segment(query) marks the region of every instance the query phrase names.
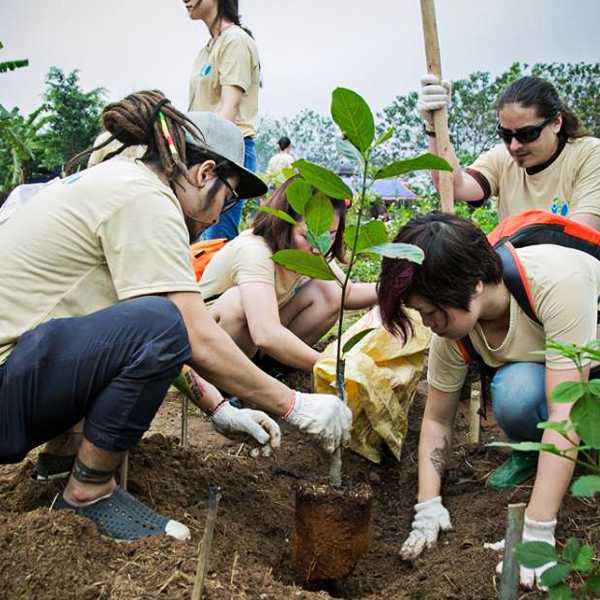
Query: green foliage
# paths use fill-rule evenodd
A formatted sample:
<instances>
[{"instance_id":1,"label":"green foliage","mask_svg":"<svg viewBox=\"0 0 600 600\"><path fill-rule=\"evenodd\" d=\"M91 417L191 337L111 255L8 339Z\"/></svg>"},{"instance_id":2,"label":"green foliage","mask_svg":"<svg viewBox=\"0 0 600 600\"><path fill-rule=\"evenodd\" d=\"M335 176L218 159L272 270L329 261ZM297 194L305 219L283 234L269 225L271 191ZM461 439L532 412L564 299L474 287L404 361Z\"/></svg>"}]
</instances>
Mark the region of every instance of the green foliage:
<instances>
[{"instance_id":1,"label":"green foliage","mask_svg":"<svg viewBox=\"0 0 600 600\"><path fill-rule=\"evenodd\" d=\"M49 116L43 136L44 150L43 162L45 166L52 168L58 165L64 166L73 156L92 146L94 140L101 130L100 116L103 104L102 98L105 93L104 88L97 88L85 93L80 87L78 70L66 75L56 67L51 67L46 78L46 90L44 94L44 99L49 112Z\"/></svg>"},{"instance_id":2,"label":"green foliage","mask_svg":"<svg viewBox=\"0 0 600 600\"><path fill-rule=\"evenodd\" d=\"M579 373L579 381L560 383L551 393L551 402L572 403L568 422L542 422L538 427L555 431L570 443L566 450L549 443L490 444L508 446L517 450L534 450L548 452L575 462L595 471L594 475L581 476L573 484L571 490L574 496L592 497L600 491L600 465L591 450L600 449L600 383L596 380L588 381L583 365L591 359L596 360L600 357L600 339L583 346L562 343L555 340L548 340L547 353L556 353L573 361ZM538 568L550 562L558 563L544 572L541 579L541 584L550 588L549 599L560 600L584 599L591 593L595 598L600 591L600 568L592 547L574 538L569 538L560 556L551 545L541 542L526 542L516 546L515 556L520 565L530 568ZM577 573L586 583L576 596L564 580L572 573ZM582 439L584 445L580 445L568 436L573 431ZM576 459L569 455L578 451L579 455Z\"/></svg>"},{"instance_id":3,"label":"green foliage","mask_svg":"<svg viewBox=\"0 0 600 600\"><path fill-rule=\"evenodd\" d=\"M0 73L5 73L9 71L13 71L17 69L25 67L29 65L29 59L15 59L17 60L12 60L0 62ZM4 47L2 42L0 42L0 51Z\"/></svg>"}]
</instances>

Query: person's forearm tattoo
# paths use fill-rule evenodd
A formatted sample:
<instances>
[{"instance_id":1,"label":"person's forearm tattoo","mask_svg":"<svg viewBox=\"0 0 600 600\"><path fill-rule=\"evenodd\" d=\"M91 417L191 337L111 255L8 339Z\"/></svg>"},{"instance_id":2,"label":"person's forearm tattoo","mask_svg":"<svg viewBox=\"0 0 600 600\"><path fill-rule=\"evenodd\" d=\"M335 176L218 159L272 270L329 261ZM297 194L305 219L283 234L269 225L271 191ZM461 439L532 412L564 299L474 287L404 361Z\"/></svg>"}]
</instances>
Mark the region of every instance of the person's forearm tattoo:
<instances>
[{"instance_id":1,"label":"person's forearm tattoo","mask_svg":"<svg viewBox=\"0 0 600 600\"><path fill-rule=\"evenodd\" d=\"M443 442L443 446L435 449L431 452L430 459L436 471L441 479L442 479L444 473L449 452L449 443L448 439L444 435Z\"/></svg>"}]
</instances>

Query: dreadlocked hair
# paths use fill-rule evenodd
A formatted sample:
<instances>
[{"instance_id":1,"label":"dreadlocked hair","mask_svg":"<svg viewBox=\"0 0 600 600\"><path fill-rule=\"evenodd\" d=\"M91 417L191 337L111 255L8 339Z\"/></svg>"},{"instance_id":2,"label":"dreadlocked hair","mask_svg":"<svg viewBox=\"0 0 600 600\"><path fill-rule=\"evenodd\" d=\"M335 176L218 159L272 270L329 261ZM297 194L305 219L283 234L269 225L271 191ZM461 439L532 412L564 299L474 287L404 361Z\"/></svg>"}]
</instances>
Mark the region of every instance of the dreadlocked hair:
<instances>
[{"instance_id":1,"label":"dreadlocked hair","mask_svg":"<svg viewBox=\"0 0 600 600\"><path fill-rule=\"evenodd\" d=\"M233 167L209 151L202 133L195 124L181 112L173 107L163 93L157 90L147 90L134 93L120 101L107 104L102 113L103 127L112 135L104 142L81 153L70 160L66 169L68 174L82 157L104 147L115 140L121 143L121 147L107 155L103 160L107 160L121 153L124 149L132 146L143 145L147 148L141 160L158 163L169 183L176 183L178 176L183 176L191 185L195 184L187 169L191 166L209 160L214 160L216 164L215 172L222 177L227 177L234 172ZM177 152L173 153L162 129L159 119L159 112L163 115ZM187 131L197 143L191 144L184 139Z\"/></svg>"}]
</instances>

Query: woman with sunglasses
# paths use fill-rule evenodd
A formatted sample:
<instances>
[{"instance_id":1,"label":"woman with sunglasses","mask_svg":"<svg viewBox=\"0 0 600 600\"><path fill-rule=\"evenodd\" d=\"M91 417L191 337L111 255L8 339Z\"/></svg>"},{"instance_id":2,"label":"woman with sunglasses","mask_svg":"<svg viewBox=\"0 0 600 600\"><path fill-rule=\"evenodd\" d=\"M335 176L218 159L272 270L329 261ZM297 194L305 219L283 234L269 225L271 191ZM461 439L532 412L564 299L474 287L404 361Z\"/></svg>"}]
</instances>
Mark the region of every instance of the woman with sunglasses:
<instances>
[{"instance_id":1,"label":"woman with sunglasses","mask_svg":"<svg viewBox=\"0 0 600 600\"><path fill-rule=\"evenodd\" d=\"M258 92L260 85L260 66L257 46L250 31L242 26L239 13L238 0L183 0L190 19L203 21L208 29L210 37L207 43L200 51L196 59L190 81L190 91L189 110L214 112L220 116L235 123L243 135L245 148L244 167L256 172L256 157L255 142L258 111ZM203 234L202 239L233 238L237 235L242 212L243 200L231 203L216 225L212 226Z\"/></svg>"},{"instance_id":2,"label":"woman with sunglasses","mask_svg":"<svg viewBox=\"0 0 600 600\"><path fill-rule=\"evenodd\" d=\"M272 255L279 250L294 249L313 251L302 229L265 212L258 212L252 230L246 230L222 249L211 259L200 280L201 293L213 316L248 356L252 357L259 350L284 364L310 372L320 355L312 346L329 330L338 315L341 298L341 288L335 282L312 280L287 270L271 261ZM335 272L342 278L341 269L334 263L334 259L344 262L343 237L345 222L345 205L343 201L332 199L334 218L330 231L333 242L327 255ZM376 301L375 284L350 283L345 302L345 309L359 309L374 305ZM292 178L277 190L268 204L300 221L300 217L288 204L286 193Z\"/></svg>"},{"instance_id":3,"label":"woman with sunglasses","mask_svg":"<svg viewBox=\"0 0 600 600\"><path fill-rule=\"evenodd\" d=\"M497 133L503 143L484 153L469 168L461 169L452 147L450 160L454 168L453 178L455 199L479 205L488 198L497 196L499 219L530 209L539 209L555 212L600 230L600 140L592 136L582 127L574 113L565 106L552 85L541 78L527 76L517 80L503 91L499 99ZM437 151L432 112L449 104L449 85L440 83L434 75L424 77L417 107L423 116L431 152ZM434 184L438 187L438 172L432 172Z\"/></svg>"}]
</instances>

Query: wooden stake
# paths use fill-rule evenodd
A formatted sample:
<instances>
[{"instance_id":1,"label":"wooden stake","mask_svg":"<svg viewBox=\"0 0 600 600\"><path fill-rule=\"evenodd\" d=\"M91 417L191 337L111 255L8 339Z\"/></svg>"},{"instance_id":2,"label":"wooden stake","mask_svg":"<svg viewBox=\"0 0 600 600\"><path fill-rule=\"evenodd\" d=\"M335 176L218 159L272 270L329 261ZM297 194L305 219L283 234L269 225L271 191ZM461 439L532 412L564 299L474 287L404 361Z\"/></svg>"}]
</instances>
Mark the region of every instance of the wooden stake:
<instances>
[{"instance_id":1,"label":"wooden stake","mask_svg":"<svg viewBox=\"0 0 600 600\"><path fill-rule=\"evenodd\" d=\"M428 73L436 75L442 81L442 74L440 52L438 39L434 0L421 0L421 8L427 66ZM450 144L448 126L447 107L433 111L437 150L438 155L449 161L450 151ZM440 171L439 176L439 181L442 212L454 213L453 186L453 177L452 172Z\"/></svg>"},{"instance_id":2,"label":"wooden stake","mask_svg":"<svg viewBox=\"0 0 600 600\"><path fill-rule=\"evenodd\" d=\"M129 461L129 453L127 450L124 454L121 464L120 470L120 474L119 483L121 488L126 491L128 483Z\"/></svg>"},{"instance_id":3,"label":"wooden stake","mask_svg":"<svg viewBox=\"0 0 600 600\"><path fill-rule=\"evenodd\" d=\"M192 595L192 600L201 600L203 591L204 580L213 538L217 510L221 495L221 488L215 485L211 485L209 489L209 506L205 529L201 544L193 590Z\"/></svg>"},{"instance_id":4,"label":"wooden stake","mask_svg":"<svg viewBox=\"0 0 600 600\"><path fill-rule=\"evenodd\" d=\"M189 444L188 435L188 420L189 401L187 397L183 395L182 404L182 409L181 432L181 443L183 447L187 448Z\"/></svg>"},{"instance_id":5,"label":"wooden stake","mask_svg":"<svg viewBox=\"0 0 600 600\"><path fill-rule=\"evenodd\" d=\"M330 464L330 488L340 488L342 484L342 453L341 446L338 446L333 453ZM342 402L346 403L345 390L345 361L341 359L336 370L336 382L338 390L338 394Z\"/></svg>"},{"instance_id":6,"label":"wooden stake","mask_svg":"<svg viewBox=\"0 0 600 600\"><path fill-rule=\"evenodd\" d=\"M520 568L514 556L514 548L521 542L522 538L525 510L525 503L519 503L508 505L507 522L503 563L503 567L499 599L502 600L518 600L518 589L520 577Z\"/></svg>"}]
</instances>

